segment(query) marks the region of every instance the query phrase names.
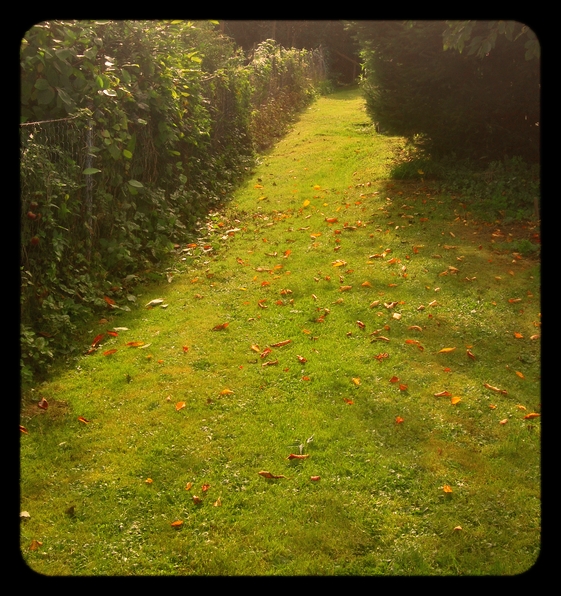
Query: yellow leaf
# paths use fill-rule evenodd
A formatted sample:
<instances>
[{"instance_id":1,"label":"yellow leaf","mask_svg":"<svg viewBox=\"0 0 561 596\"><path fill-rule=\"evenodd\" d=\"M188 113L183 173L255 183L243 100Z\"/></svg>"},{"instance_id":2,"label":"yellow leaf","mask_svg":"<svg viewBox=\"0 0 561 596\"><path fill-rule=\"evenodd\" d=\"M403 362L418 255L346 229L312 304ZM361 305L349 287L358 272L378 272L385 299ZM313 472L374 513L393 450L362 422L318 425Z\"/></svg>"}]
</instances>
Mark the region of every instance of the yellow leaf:
<instances>
[{"instance_id":1,"label":"yellow leaf","mask_svg":"<svg viewBox=\"0 0 561 596\"><path fill-rule=\"evenodd\" d=\"M453 492L451 487L448 485L444 485L443 487L443 491L446 493L451 493Z\"/></svg>"},{"instance_id":2,"label":"yellow leaf","mask_svg":"<svg viewBox=\"0 0 561 596\"><path fill-rule=\"evenodd\" d=\"M458 404L461 400L461 398L459 397L452 397L451 400L451 404L454 405Z\"/></svg>"},{"instance_id":3,"label":"yellow leaf","mask_svg":"<svg viewBox=\"0 0 561 596\"><path fill-rule=\"evenodd\" d=\"M226 395L233 394L234 392L233 390L226 388L220 392L220 395Z\"/></svg>"},{"instance_id":4,"label":"yellow leaf","mask_svg":"<svg viewBox=\"0 0 561 596\"><path fill-rule=\"evenodd\" d=\"M180 402L178 402L175 407L176 409L176 411L178 411L186 407L186 402L182 401Z\"/></svg>"},{"instance_id":5,"label":"yellow leaf","mask_svg":"<svg viewBox=\"0 0 561 596\"><path fill-rule=\"evenodd\" d=\"M306 206L310 205L310 201L309 200L305 200L303 203L303 207L308 207Z\"/></svg>"},{"instance_id":6,"label":"yellow leaf","mask_svg":"<svg viewBox=\"0 0 561 596\"><path fill-rule=\"evenodd\" d=\"M359 386L360 384L360 378L352 378L352 382L356 385Z\"/></svg>"},{"instance_id":7,"label":"yellow leaf","mask_svg":"<svg viewBox=\"0 0 561 596\"><path fill-rule=\"evenodd\" d=\"M145 483L150 484L154 483L152 482L154 481L150 478L147 478L145 481Z\"/></svg>"},{"instance_id":8,"label":"yellow leaf","mask_svg":"<svg viewBox=\"0 0 561 596\"><path fill-rule=\"evenodd\" d=\"M515 371L517 376L518 376L523 379L525 378L523 373L519 371Z\"/></svg>"},{"instance_id":9,"label":"yellow leaf","mask_svg":"<svg viewBox=\"0 0 561 596\"><path fill-rule=\"evenodd\" d=\"M441 349L438 353L448 353L452 352L457 349L454 347L448 347L450 348L445 348Z\"/></svg>"}]
</instances>

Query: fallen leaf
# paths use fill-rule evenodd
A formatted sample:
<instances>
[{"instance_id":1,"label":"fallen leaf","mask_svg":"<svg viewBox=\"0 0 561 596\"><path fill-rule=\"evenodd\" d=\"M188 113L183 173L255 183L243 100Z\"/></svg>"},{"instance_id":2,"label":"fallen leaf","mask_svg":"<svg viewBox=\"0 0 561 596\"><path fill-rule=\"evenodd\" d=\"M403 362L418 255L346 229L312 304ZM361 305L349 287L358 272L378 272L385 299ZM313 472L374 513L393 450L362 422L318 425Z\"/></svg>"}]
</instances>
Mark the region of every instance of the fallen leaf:
<instances>
[{"instance_id":1,"label":"fallen leaf","mask_svg":"<svg viewBox=\"0 0 561 596\"><path fill-rule=\"evenodd\" d=\"M451 487L448 485L444 485L443 487L443 491L446 493L451 493L453 492Z\"/></svg>"},{"instance_id":2,"label":"fallen leaf","mask_svg":"<svg viewBox=\"0 0 561 596\"><path fill-rule=\"evenodd\" d=\"M185 523L181 520L177 520L171 523L172 528L173 527L179 527Z\"/></svg>"},{"instance_id":3,"label":"fallen leaf","mask_svg":"<svg viewBox=\"0 0 561 596\"><path fill-rule=\"evenodd\" d=\"M113 337L118 337L118 333L115 331L107 331L107 334Z\"/></svg>"},{"instance_id":4,"label":"fallen leaf","mask_svg":"<svg viewBox=\"0 0 561 596\"><path fill-rule=\"evenodd\" d=\"M399 381L399 378L397 376L393 376L390 380L391 383L395 383Z\"/></svg>"},{"instance_id":5,"label":"fallen leaf","mask_svg":"<svg viewBox=\"0 0 561 596\"><path fill-rule=\"evenodd\" d=\"M494 391L502 394L507 395L507 391L506 390L502 390L498 388L487 383L482 384L487 388Z\"/></svg>"},{"instance_id":6,"label":"fallen leaf","mask_svg":"<svg viewBox=\"0 0 561 596\"><path fill-rule=\"evenodd\" d=\"M344 285L339 288L339 291L343 292L344 291L348 291L352 289L352 286L348 285Z\"/></svg>"},{"instance_id":7,"label":"fallen leaf","mask_svg":"<svg viewBox=\"0 0 561 596\"><path fill-rule=\"evenodd\" d=\"M356 321L356 322L359 328L364 329L365 329L365 324L359 320Z\"/></svg>"},{"instance_id":8,"label":"fallen leaf","mask_svg":"<svg viewBox=\"0 0 561 596\"><path fill-rule=\"evenodd\" d=\"M525 414L524 419L532 419L538 417L540 417L540 414L538 413L530 413L526 415Z\"/></svg>"},{"instance_id":9,"label":"fallen leaf","mask_svg":"<svg viewBox=\"0 0 561 596\"><path fill-rule=\"evenodd\" d=\"M450 347L452 348L445 348L441 349L438 353L448 353L452 352L457 349L454 347Z\"/></svg>"},{"instance_id":10,"label":"fallen leaf","mask_svg":"<svg viewBox=\"0 0 561 596\"><path fill-rule=\"evenodd\" d=\"M302 379L304 381L309 381L311 380L309 376L303 376ZM287 371L288 371L288 369L284 369Z\"/></svg>"},{"instance_id":11,"label":"fallen leaf","mask_svg":"<svg viewBox=\"0 0 561 596\"><path fill-rule=\"evenodd\" d=\"M515 338L519 339L523 338L523 335L517 332L515 332L514 335Z\"/></svg>"},{"instance_id":12,"label":"fallen leaf","mask_svg":"<svg viewBox=\"0 0 561 596\"><path fill-rule=\"evenodd\" d=\"M415 325L407 327L410 330L415 330L422 331L422 328L419 326ZM409 341L411 341L410 339Z\"/></svg>"},{"instance_id":13,"label":"fallen leaf","mask_svg":"<svg viewBox=\"0 0 561 596\"><path fill-rule=\"evenodd\" d=\"M220 392L220 395L226 395L233 394L234 392L233 390L226 388Z\"/></svg>"},{"instance_id":14,"label":"fallen leaf","mask_svg":"<svg viewBox=\"0 0 561 596\"><path fill-rule=\"evenodd\" d=\"M275 348L284 346L292 342L293 341L289 339L273 344L270 346Z\"/></svg>"},{"instance_id":15,"label":"fallen leaf","mask_svg":"<svg viewBox=\"0 0 561 596\"><path fill-rule=\"evenodd\" d=\"M453 395L448 391L444 390L444 391L437 393L434 394L435 397L450 397Z\"/></svg>"},{"instance_id":16,"label":"fallen leaf","mask_svg":"<svg viewBox=\"0 0 561 596\"><path fill-rule=\"evenodd\" d=\"M468 349L466 352L467 356L472 359L475 360L475 355Z\"/></svg>"},{"instance_id":17,"label":"fallen leaf","mask_svg":"<svg viewBox=\"0 0 561 596\"><path fill-rule=\"evenodd\" d=\"M278 365L278 359L273 361L268 361L262 364L263 367L267 366Z\"/></svg>"},{"instance_id":18,"label":"fallen leaf","mask_svg":"<svg viewBox=\"0 0 561 596\"><path fill-rule=\"evenodd\" d=\"M195 495L193 495L192 499L194 503L194 504L199 505L203 502L201 498Z\"/></svg>"},{"instance_id":19,"label":"fallen leaf","mask_svg":"<svg viewBox=\"0 0 561 596\"><path fill-rule=\"evenodd\" d=\"M104 300L108 305L112 305L111 306L116 304L114 300L106 296L104 296Z\"/></svg>"},{"instance_id":20,"label":"fallen leaf","mask_svg":"<svg viewBox=\"0 0 561 596\"><path fill-rule=\"evenodd\" d=\"M103 356L109 356L117 352L117 349L111 349L104 352L103 351Z\"/></svg>"},{"instance_id":21,"label":"fallen leaf","mask_svg":"<svg viewBox=\"0 0 561 596\"><path fill-rule=\"evenodd\" d=\"M218 498L213 504L214 507L220 507L222 505L221 500L221 499L219 496Z\"/></svg>"},{"instance_id":22,"label":"fallen leaf","mask_svg":"<svg viewBox=\"0 0 561 596\"><path fill-rule=\"evenodd\" d=\"M145 481L145 483L150 484L154 483L152 482L154 481L150 478L147 478Z\"/></svg>"},{"instance_id":23,"label":"fallen leaf","mask_svg":"<svg viewBox=\"0 0 561 596\"><path fill-rule=\"evenodd\" d=\"M214 331L222 330L227 328L229 324L228 322L224 322L226 323L219 324L212 328L211 330Z\"/></svg>"},{"instance_id":24,"label":"fallen leaf","mask_svg":"<svg viewBox=\"0 0 561 596\"><path fill-rule=\"evenodd\" d=\"M261 358L264 358L273 351L272 350L270 347L266 347L260 355Z\"/></svg>"},{"instance_id":25,"label":"fallen leaf","mask_svg":"<svg viewBox=\"0 0 561 596\"><path fill-rule=\"evenodd\" d=\"M192 482L188 482L185 487L185 491L186 489L187 491L191 489L193 485Z\"/></svg>"},{"instance_id":26,"label":"fallen leaf","mask_svg":"<svg viewBox=\"0 0 561 596\"><path fill-rule=\"evenodd\" d=\"M525 378L524 374L523 373L519 371L515 371L516 375L523 379Z\"/></svg>"},{"instance_id":27,"label":"fallen leaf","mask_svg":"<svg viewBox=\"0 0 561 596\"><path fill-rule=\"evenodd\" d=\"M283 478L287 478L283 475L275 475L271 473L268 471L260 471L259 474L260 475L265 478L274 479Z\"/></svg>"},{"instance_id":28,"label":"fallen leaf","mask_svg":"<svg viewBox=\"0 0 561 596\"><path fill-rule=\"evenodd\" d=\"M81 422L85 424L88 424L90 421L81 416L80 417L79 415L78 420Z\"/></svg>"},{"instance_id":29,"label":"fallen leaf","mask_svg":"<svg viewBox=\"0 0 561 596\"><path fill-rule=\"evenodd\" d=\"M186 402L182 401L177 403L176 403L175 407L176 411L178 411L186 407Z\"/></svg>"},{"instance_id":30,"label":"fallen leaf","mask_svg":"<svg viewBox=\"0 0 561 596\"><path fill-rule=\"evenodd\" d=\"M310 479L312 481L319 481L321 477L319 476L311 476Z\"/></svg>"},{"instance_id":31,"label":"fallen leaf","mask_svg":"<svg viewBox=\"0 0 561 596\"><path fill-rule=\"evenodd\" d=\"M397 415L395 420L396 424L400 424L404 422L404 419L402 417L398 416Z\"/></svg>"},{"instance_id":32,"label":"fallen leaf","mask_svg":"<svg viewBox=\"0 0 561 596\"><path fill-rule=\"evenodd\" d=\"M130 347L139 347L144 345L144 342L140 341L130 341L132 342L127 342L126 345Z\"/></svg>"},{"instance_id":33,"label":"fallen leaf","mask_svg":"<svg viewBox=\"0 0 561 596\"><path fill-rule=\"evenodd\" d=\"M43 544L42 542L35 539L33 539L29 548L31 551L35 551L36 550Z\"/></svg>"},{"instance_id":34,"label":"fallen leaf","mask_svg":"<svg viewBox=\"0 0 561 596\"><path fill-rule=\"evenodd\" d=\"M504 419L500 421L499 424L504 425L508 422L508 419Z\"/></svg>"},{"instance_id":35,"label":"fallen leaf","mask_svg":"<svg viewBox=\"0 0 561 596\"><path fill-rule=\"evenodd\" d=\"M455 526L453 530L456 531L461 531L464 529L460 526Z\"/></svg>"},{"instance_id":36,"label":"fallen leaf","mask_svg":"<svg viewBox=\"0 0 561 596\"><path fill-rule=\"evenodd\" d=\"M452 397L451 400L451 404L454 405L455 405L461 402L461 398L459 397Z\"/></svg>"},{"instance_id":37,"label":"fallen leaf","mask_svg":"<svg viewBox=\"0 0 561 596\"><path fill-rule=\"evenodd\" d=\"M164 300L160 298L156 299L154 299L148 302L145 306L145 308L156 306L162 304L163 304Z\"/></svg>"},{"instance_id":38,"label":"fallen leaf","mask_svg":"<svg viewBox=\"0 0 561 596\"><path fill-rule=\"evenodd\" d=\"M343 398L346 403L350 405L353 405L354 403L354 401L348 398Z\"/></svg>"},{"instance_id":39,"label":"fallen leaf","mask_svg":"<svg viewBox=\"0 0 561 596\"><path fill-rule=\"evenodd\" d=\"M27 434L29 434L27 429L25 429L27 428L21 425L19 425L20 432Z\"/></svg>"},{"instance_id":40,"label":"fallen leaf","mask_svg":"<svg viewBox=\"0 0 561 596\"><path fill-rule=\"evenodd\" d=\"M404 384L400 384L399 386L399 390L402 391L406 391L408 388L408 386Z\"/></svg>"},{"instance_id":41,"label":"fallen leaf","mask_svg":"<svg viewBox=\"0 0 561 596\"><path fill-rule=\"evenodd\" d=\"M526 407L522 405L516 405L516 408L522 411L525 411L526 409Z\"/></svg>"},{"instance_id":42,"label":"fallen leaf","mask_svg":"<svg viewBox=\"0 0 561 596\"><path fill-rule=\"evenodd\" d=\"M91 345L94 347L103 339L104 335L103 333L98 335L94 338L94 339Z\"/></svg>"},{"instance_id":43,"label":"fallen leaf","mask_svg":"<svg viewBox=\"0 0 561 596\"><path fill-rule=\"evenodd\" d=\"M48 403L46 399L44 398L42 398L37 404L39 408L46 410L48 407Z\"/></svg>"},{"instance_id":44,"label":"fallen leaf","mask_svg":"<svg viewBox=\"0 0 561 596\"><path fill-rule=\"evenodd\" d=\"M302 363L306 363L307 361L308 360L304 357L299 355L297 355L298 360Z\"/></svg>"},{"instance_id":45,"label":"fallen leaf","mask_svg":"<svg viewBox=\"0 0 561 596\"><path fill-rule=\"evenodd\" d=\"M204 492L209 491L207 490L211 487L210 486L209 484L205 484L203 485L202 486L202 491Z\"/></svg>"},{"instance_id":46,"label":"fallen leaf","mask_svg":"<svg viewBox=\"0 0 561 596\"><path fill-rule=\"evenodd\" d=\"M188 346L183 346L182 349L184 353L188 352L189 348Z\"/></svg>"},{"instance_id":47,"label":"fallen leaf","mask_svg":"<svg viewBox=\"0 0 561 596\"><path fill-rule=\"evenodd\" d=\"M361 381L360 382L360 378L352 378L352 382L356 385L359 386Z\"/></svg>"},{"instance_id":48,"label":"fallen leaf","mask_svg":"<svg viewBox=\"0 0 561 596\"><path fill-rule=\"evenodd\" d=\"M287 459L305 459L309 457L309 454L293 454L291 453L288 457Z\"/></svg>"},{"instance_id":49,"label":"fallen leaf","mask_svg":"<svg viewBox=\"0 0 561 596\"><path fill-rule=\"evenodd\" d=\"M497 406L493 404L489 404L489 408L492 409L496 409Z\"/></svg>"}]
</instances>

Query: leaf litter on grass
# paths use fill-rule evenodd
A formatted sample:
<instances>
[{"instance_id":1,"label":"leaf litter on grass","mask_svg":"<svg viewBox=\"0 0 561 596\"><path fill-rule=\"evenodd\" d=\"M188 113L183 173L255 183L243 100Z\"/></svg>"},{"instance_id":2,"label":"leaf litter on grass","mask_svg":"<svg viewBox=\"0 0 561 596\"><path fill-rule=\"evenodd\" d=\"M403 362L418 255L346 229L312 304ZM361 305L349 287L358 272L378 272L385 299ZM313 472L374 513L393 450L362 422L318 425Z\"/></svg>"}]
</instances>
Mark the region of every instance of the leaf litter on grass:
<instances>
[{"instance_id":1,"label":"leaf litter on grass","mask_svg":"<svg viewBox=\"0 0 561 596\"><path fill-rule=\"evenodd\" d=\"M272 154L256 173L263 181L240 190L230 205L217 214L224 228L206 227L207 238L189 249L197 254L174 281L176 296L196 285L203 299L169 300L168 310L148 309L149 314L163 317L151 364L134 349L124 355L135 379L134 402L115 395L115 408L96 417L92 430L130 437L130 448L145 431L155 437L155 446L144 455L140 449L122 450L120 469L139 469L149 459L168 479L156 508L174 526L191 532L200 530L190 509L176 502L186 483L181 474L211 479L204 486L222 484L221 508L205 508L205 492L192 498L209 539L227 549L235 545L235 534L218 532L229 527L224 515L236 515L252 531L265 553L271 544L259 522L263 508L282 521L291 512L303 525L294 531L305 544L310 514L325 534L338 523L323 502L341 497L352 532L369 533L377 522L386 528L386 539L375 532L363 543L389 559L396 555L388 538L397 536L394 517L420 535L427 553L438 547L434 538L459 498L438 505L434 496L443 485L461 499L471 495L463 507L477 515L493 497L504 499L506 511L532 512L532 498L523 506L504 492L508 484L493 490L487 486L498 461L473 456L479 467L467 467L464 460L453 456L463 451L478 453L493 439L504 441L495 429L516 433L516 440L531 447L534 435L522 425L539 422L535 363L522 379L518 356L524 357L520 335L537 317L535 301L519 314L515 332L509 330L505 307L519 308L519 301L492 312L490 303L496 299L488 250L472 250L472 242L481 232L473 222L466 231L450 224L452 203L440 204L428 185L386 182L369 175L367 161L357 160L348 171L334 171L325 160L320 184L314 156L297 152L291 136L281 144L289 154L284 158ZM288 439L312 422L316 438L313 455L285 452ZM429 255L460 250L462 259L444 269ZM112 371L109 357L87 370L96 384ZM183 357L160 372L153 367L167 349ZM143 322L132 313L119 315L140 338ZM514 467L524 486L525 471L513 452L501 465ZM177 413L173 418L160 407L163 395L169 395ZM237 232L221 236L215 251L206 248L226 226ZM395 467L395 457L402 465L381 484L376 475ZM342 529L339 547L345 554L345 542L354 543L349 532ZM513 296L520 288L517 276L506 276ZM526 403L531 414L513 416L519 402ZM306 493L299 481L312 479L316 492ZM299 548L293 539L276 538L284 548ZM427 514L419 518L403 513L416 506ZM120 420L126 411L135 421L129 429ZM457 551L457 565L461 568L468 554ZM278 181L273 191L266 183L268 173ZM285 183L276 172L294 170ZM254 484L254 475L278 482ZM267 187L267 202L253 193ZM453 233L455 248L441 240ZM83 397L72 397L75 408L86 402ZM500 549L508 554L511 543L506 538ZM490 394L497 398L496 410L489 407ZM332 188L318 200L310 194ZM530 550L537 539L530 537L524 543ZM300 194L290 193L297 177ZM430 451L436 439L442 454ZM529 379L534 389L516 385ZM116 478L117 469L108 467L109 478ZM143 342L133 341L124 344L140 348ZM481 561L489 550L480 544ZM195 543L194 552L202 552L203 544ZM504 265L508 257L492 256ZM26 430L32 435L34 428L26 420ZM499 521L509 530L507 515ZM525 459L533 471L538 463ZM300 198L307 187L311 198ZM422 333L422 343L410 336ZM490 521L479 522L490 531ZM530 353L540 355L535 344ZM414 212L413 220L401 217Z\"/></svg>"}]
</instances>

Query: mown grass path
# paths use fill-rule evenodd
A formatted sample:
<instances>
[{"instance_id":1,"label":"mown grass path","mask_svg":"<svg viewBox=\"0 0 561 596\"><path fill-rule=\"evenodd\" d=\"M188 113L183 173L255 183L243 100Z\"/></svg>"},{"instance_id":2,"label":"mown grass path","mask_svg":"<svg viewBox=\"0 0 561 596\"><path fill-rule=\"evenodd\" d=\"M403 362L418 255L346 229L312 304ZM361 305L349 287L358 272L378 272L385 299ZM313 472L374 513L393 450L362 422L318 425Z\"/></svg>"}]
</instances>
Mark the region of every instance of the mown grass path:
<instances>
[{"instance_id":1,"label":"mown grass path","mask_svg":"<svg viewBox=\"0 0 561 596\"><path fill-rule=\"evenodd\" d=\"M21 449L21 548L24 559L33 570L50 575L462 575L515 574L530 569L540 552L540 264L508 250L509 232L498 222L488 227L473 220L458 198L437 195L423 180L398 184L388 179L390 163L400 151L401 140L377 135L370 126L358 91L346 91L321 99L311 106L221 211L210 214L191 243L179 247L161 282L132 289L118 300L105 318L93 323L83 349L90 352L23 397Z\"/></svg>"}]
</instances>

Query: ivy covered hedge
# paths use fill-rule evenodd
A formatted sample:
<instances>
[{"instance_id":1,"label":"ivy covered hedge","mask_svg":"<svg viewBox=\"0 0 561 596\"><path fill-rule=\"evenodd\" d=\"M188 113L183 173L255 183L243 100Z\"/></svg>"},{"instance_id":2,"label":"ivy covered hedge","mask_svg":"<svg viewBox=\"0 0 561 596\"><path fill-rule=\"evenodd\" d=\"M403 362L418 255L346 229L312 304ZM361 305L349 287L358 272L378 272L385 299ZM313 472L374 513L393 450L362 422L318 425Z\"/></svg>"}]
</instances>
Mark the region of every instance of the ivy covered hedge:
<instances>
[{"instance_id":1,"label":"ivy covered hedge","mask_svg":"<svg viewBox=\"0 0 561 596\"><path fill-rule=\"evenodd\" d=\"M287 50L268 40L258 47L250 61L231 39L219 33L216 23L197 21L51 21L38 24L27 32L21 44L21 259L21 364L24 383L46 370L54 358L76 353L78 327L99 310L126 294L127 284L140 270L160 261L176 243L191 241L197 219L225 200L253 163L258 151L270 145L283 132L293 115L310 101L326 76L320 51Z\"/></svg>"}]
</instances>

